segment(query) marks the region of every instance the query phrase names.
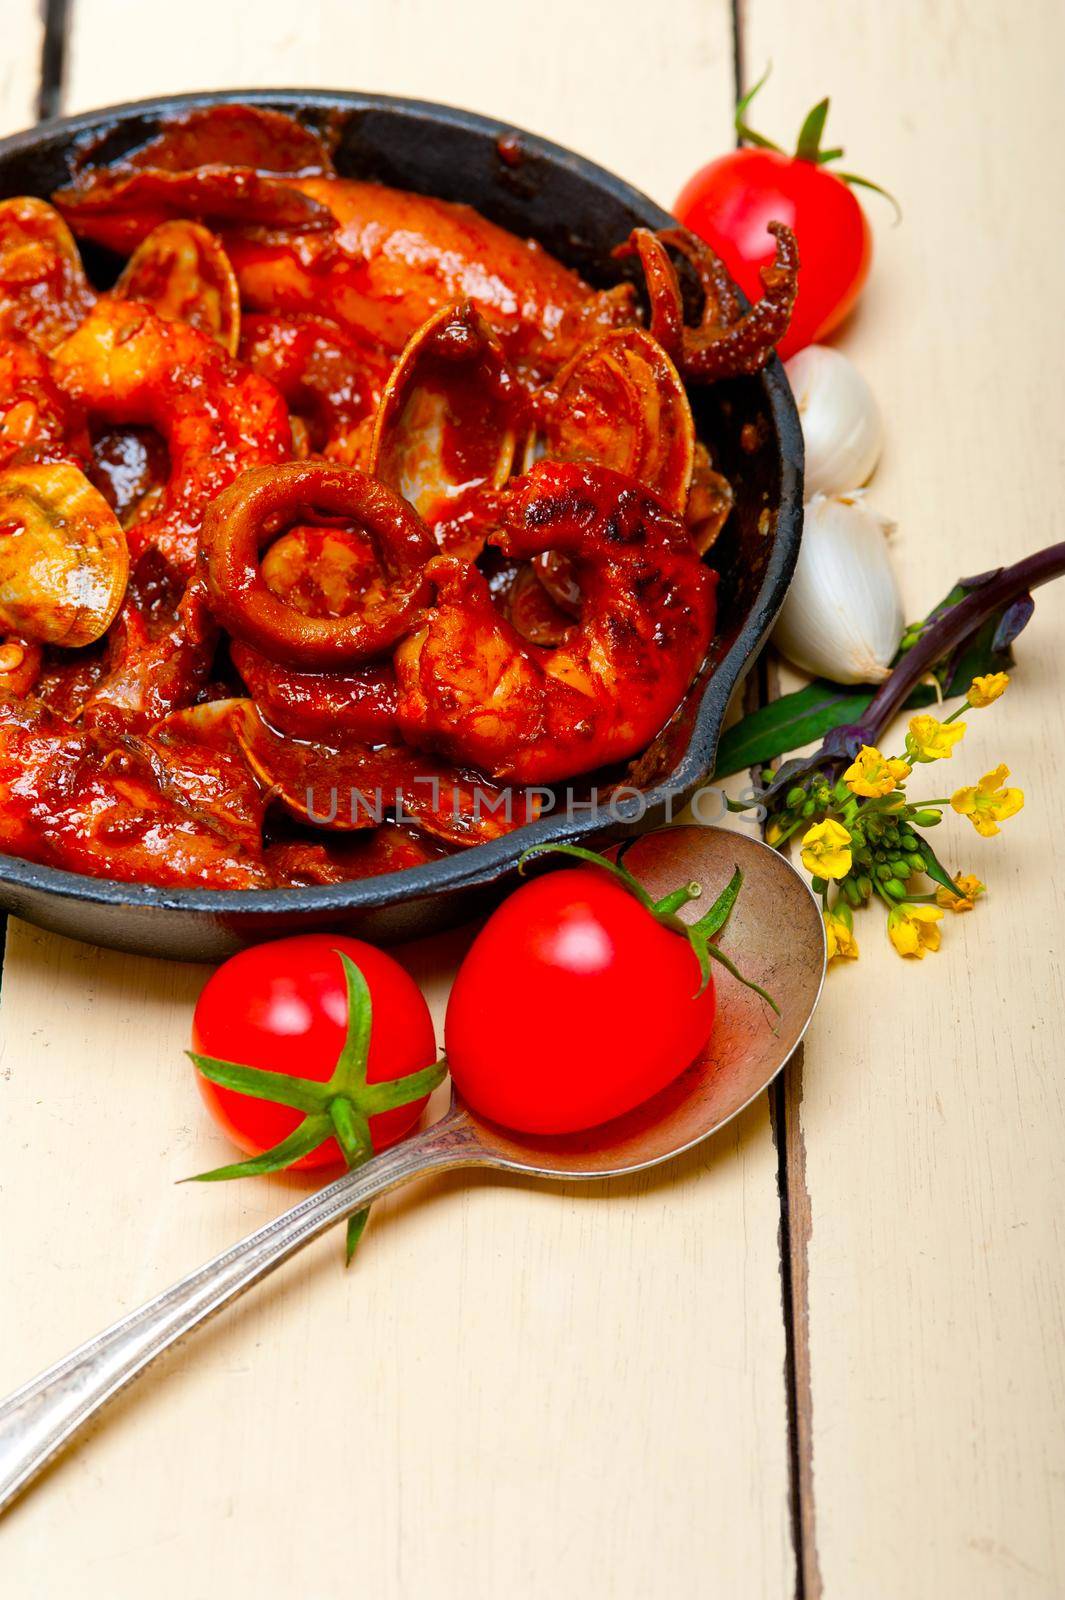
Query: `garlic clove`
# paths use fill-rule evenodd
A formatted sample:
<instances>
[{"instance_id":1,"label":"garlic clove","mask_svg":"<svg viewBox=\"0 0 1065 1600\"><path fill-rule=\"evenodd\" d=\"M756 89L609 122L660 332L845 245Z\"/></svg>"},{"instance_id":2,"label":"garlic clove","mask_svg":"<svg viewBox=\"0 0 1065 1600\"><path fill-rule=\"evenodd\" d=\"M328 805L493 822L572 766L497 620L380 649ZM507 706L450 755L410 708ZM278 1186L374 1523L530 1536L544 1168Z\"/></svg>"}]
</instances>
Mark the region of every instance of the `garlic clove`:
<instances>
[{"instance_id":1,"label":"garlic clove","mask_svg":"<svg viewBox=\"0 0 1065 1600\"><path fill-rule=\"evenodd\" d=\"M805 448L805 493L809 499L818 493L835 494L864 485L874 471L883 447L883 425L879 406L865 378L848 358L834 348L811 344L784 364L800 416Z\"/></svg>"},{"instance_id":2,"label":"garlic clove","mask_svg":"<svg viewBox=\"0 0 1065 1600\"><path fill-rule=\"evenodd\" d=\"M816 495L806 507L803 536L794 577L775 627L774 642L782 654L803 670L841 684L878 683L887 676L904 630L903 607L885 536L895 525L870 506L861 494L839 496Z\"/></svg>"}]
</instances>

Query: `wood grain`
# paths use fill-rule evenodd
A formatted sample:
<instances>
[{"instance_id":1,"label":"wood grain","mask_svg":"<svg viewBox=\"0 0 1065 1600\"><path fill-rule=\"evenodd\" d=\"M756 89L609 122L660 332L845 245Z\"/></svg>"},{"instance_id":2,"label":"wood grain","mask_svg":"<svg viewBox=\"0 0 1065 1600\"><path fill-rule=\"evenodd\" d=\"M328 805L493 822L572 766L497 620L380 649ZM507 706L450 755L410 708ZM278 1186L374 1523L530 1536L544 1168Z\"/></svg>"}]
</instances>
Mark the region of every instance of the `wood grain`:
<instances>
[{"instance_id":1,"label":"wood grain","mask_svg":"<svg viewBox=\"0 0 1065 1600\"><path fill-rule=\"evenodd\" d=\"M43 29L41 7L32 0L4 0L3 17L3 49L0 55L0 135L6 135L32 123L39 86Z\"/></svg>"},{"instance_id":2,"label":"wood grain","mask_svg":"<svg viewBox=\"0 0 1065 1600\"><path fill-rule=\"evenodd\" d=\"M960 817L940 828L935 843L951 866L977 872L991 887L975 914L949 918L940 955L905 964L887 947L878 911L857 918L862 960L833 975L810 1039L790 1154L794 1209L808 1212L808 1293L812 1474L816 1536L807 1540L806 1597L894 1596L1041 1597L1065 1593L1065 1354L1060 1191L1065 1121L1060 1051L1062 886L1055 848L1063 726L1061 649L1065 587L1041 591L1007 700L969 717L969 734L948 767L927 769L914 793L947 793L1004 759L1028 794L1026 810L993 841L980 840ZM1065 54L1065 13L1050 0L1013 8L975 1L856 6L844 0L809 0L801 16L784 0L747 0L743 38L751 81L772 56L775 74L750 114L756 126L788 143L810 103L831 92L828 142L847 145L846 166L888 185L904 207L900 227L870 198L877 250L874 280L842 343L869 377L886 413L889 443L872 495L900 524L894 544L909 616L923 614L959 574L977 572L1061 537L1062 432L1061 179L1055 165L1065 132L1059 73Z\"/></svg>"},{"instance_id":3,"label":"wood grain","mask_svg":"<svg viewBox=\"0 0 1065 1600\"><path fill-rule=\"evenodd\" d=\"M354 88L437 100L498 117L559 140L618 172L668 205L689 173L694 152L715 152L730 135L732 33L730 0L680 0L666 28L655 8L626 0L610 6L574 6L570 0L540 0L534 16L487 0L466 0L456 8L431 0L311 0L299 6L267 0L251 12L211 0L190 0L181 6L181 36L161 41L158 11L123 0L74 0L67 107L72 110L150 94L228 87L274 86ZM101 46L103 40L121 40L120 48Z\"/></svg>"},{"instance_id":4,"label":"wood grain","mask_svg":"<svg viewBox=\"0 0 1065 1600\"><path fill-rule=\"evenodd\" d=\"M341 1270L339 1240L326 1240L155 1371L14 1513L4 1530L5 1591L31 1594L47 1548L52 1592L82 1597L258 1595L452 1597L502 1593L625 1600L708 1591L777 1600L793 1592L774 1152L764 1103L747 1114L712 1147L660 1175L590 1189L444 1180L379 1207L354 1270ZM298 1194L295 1180L177 1189L174 1180L225 1158L225 1144L205 1120L182 1052L201 971L99 952L14 925L4 974L0 1090L0 1267L19 1314L0 1319L0 1392ZM514 118L600 158L668 202L696 151L719 148L730 137L731 45L728 5L684 0L663 20L633 0L599 13L548 0L534 18L478 0L457 10L428 3L283 5L261 0L253 14L197 0L163 11L105 0L75 0L68 110L159 91L230 84L320 83L422 94ZM462 936L403 951L441 1008Z\"/></svg>"}]
</instances>

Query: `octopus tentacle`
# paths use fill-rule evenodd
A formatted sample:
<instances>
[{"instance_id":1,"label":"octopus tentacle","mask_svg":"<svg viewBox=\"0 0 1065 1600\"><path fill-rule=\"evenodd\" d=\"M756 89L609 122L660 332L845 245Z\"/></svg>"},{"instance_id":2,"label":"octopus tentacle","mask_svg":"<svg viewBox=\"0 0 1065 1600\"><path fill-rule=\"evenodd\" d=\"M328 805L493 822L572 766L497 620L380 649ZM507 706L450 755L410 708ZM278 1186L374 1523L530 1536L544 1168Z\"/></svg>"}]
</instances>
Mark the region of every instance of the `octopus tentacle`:
<instances>
[{"instance_id":1,"label":"octopus tentacle","mask_svg":"<svg viewBox=\"0 0 1065 1600\"><path fill-rule=\"evenodd\" d=\"M603 467L543 461L517 482L510 494L505 523L492 539L508 558L529 559L547 548L562 552L574 561L583 594L582 617L550 652L528 643L496 608L479 569L451 557L438 557L427 570L437 595L421 629L403 641L396 653L400 727L408 742L482 767L497 777L530 784L551 782L634 754L659 732L677 706L707 650L713 630L715 579L698 558L684 524L635 481Z\"/></svg>"},{"instance_id":2,"label":"octopus tentacle","mask_svg":"<svg viewBox=\"0 0 1065 1600\"><path fill-rule=\"evenodd\" d=\"M787 330L798 287L799 256L794 233L783 223L771 222L767 226L776 239L776 258L760 272L764 295L744 312L734 285L716 254L702 241L678 228L657 234L638 228L615 254L638 254L645 274L651 305L651 331L687 378L705 383L760 371ZM685 256L694 267L705 300L699 325L690 327L677 317L682 301L674 267L667 254L667 245Z\"/></svg>"}]
</instances>

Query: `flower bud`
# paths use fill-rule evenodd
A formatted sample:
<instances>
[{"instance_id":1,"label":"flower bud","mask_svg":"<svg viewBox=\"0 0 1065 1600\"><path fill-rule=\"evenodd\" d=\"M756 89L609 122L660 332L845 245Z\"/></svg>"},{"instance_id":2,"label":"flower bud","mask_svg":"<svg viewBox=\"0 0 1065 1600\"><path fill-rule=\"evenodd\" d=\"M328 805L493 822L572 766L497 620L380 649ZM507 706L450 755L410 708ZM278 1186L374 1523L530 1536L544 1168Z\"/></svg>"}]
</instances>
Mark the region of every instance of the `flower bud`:
<instances>
[{"instance_id":1,"label":"flower bud","mask_svg":"<svg viewBox=\"0 0 1065 1600\"><path fill-rule=\"evenodd\" d=\"M929 810L920 810L914 814L912 819L915 824L921 827L929 827L937 825L941 822L942 816L940 812Z\"/></svg>"},{"instance_id":2,"label":"flower bud","mask_svg":"<svg viewBox=\"0 0 1065 1600\"><path fill-rule=\"evenodd\" d=\"M914 872L921 872L925 870L927 864L926 859L922 851L918 849L910 852L907 857L908 862Z\"/></svg>"},{"instance_id":3,"label":"flower bud","mask_svg":"<svg viewBox=\"0 0 1065 1600\"><path fill-rule=\"evenodd\" d=\"M785 805L791 809L796 809L804 803L807 797L804 788L800 785L796 785L789 789L785 797Z\"/></svg>"},{"instance_id":4,"label":"flower bud","mask_svg":"<svg viewBox=\"0 0 1065 1600\"><path fill-rule=\"evenodd\" d=\"M888 895L897 900L901 900L905 899L908 891L905 883L896 878L890 878L883 885L885 891Z\"/></svg>"}]
</instances>

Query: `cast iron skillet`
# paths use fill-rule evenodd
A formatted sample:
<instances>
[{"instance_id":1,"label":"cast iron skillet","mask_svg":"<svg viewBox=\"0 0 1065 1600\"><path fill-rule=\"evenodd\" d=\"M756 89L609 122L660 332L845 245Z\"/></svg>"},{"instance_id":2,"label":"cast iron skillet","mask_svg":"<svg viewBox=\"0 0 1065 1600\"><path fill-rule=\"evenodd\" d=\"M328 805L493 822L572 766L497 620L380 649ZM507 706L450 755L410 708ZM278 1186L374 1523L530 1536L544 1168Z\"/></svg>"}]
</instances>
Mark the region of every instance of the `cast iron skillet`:
<instances>
[{"instance_id":1,"label":"cast iron skillet","mask_svg":"<svg viewBox=\"0 0 1065 1600\"><path fill-rule=\"evenodd\" d=\"M585 842L650 827L681 806L711 774L724 715L732 691L754 659L782 603L797 558L801 530L802 444L799 422L783 369L775 358L763 374L690 391L698 430L736 490L736 506L709 559L720 572L718 633L709 658L674 720L630 770L626 787L605 810L575 805L490 844L399 873L346 884L252 892L160 888L95 879L0 855L0 906L45 928L110 947L180 959L220 960L244 944L286 933L343 928L380 942L424 934L471 916L512 878L520 852L537 841ZM339 172L469 204L520 236L535 238L593 285L606 286L623 275L610 250L637 225L664 228L673 220L631 186L563 148L493 120L430 103L353 92L268 91L201 94L146 101L47 123L0 142L0 197L26 193L45 197L67 180L77 146L91 141L97 159L108 160L145 141L168 114L223 101L268 105L341 130L336 157ZM504 160L498 140L517 134L518 163L509 140Z\"/></svg>"}]
</instances>

